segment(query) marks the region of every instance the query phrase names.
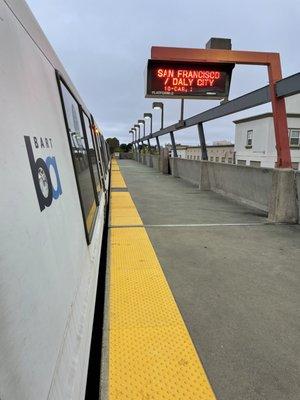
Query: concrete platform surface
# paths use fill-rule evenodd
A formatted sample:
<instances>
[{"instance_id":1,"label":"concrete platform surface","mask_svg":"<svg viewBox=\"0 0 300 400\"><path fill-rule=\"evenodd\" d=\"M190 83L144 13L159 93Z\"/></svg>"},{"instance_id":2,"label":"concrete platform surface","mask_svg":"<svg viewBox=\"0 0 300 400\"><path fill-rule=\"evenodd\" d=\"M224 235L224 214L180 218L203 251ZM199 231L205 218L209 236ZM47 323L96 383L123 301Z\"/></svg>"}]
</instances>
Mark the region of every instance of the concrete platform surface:
<instances>
[{"instance_id":1,"label":"concrete platform surface","mask_svg":"<svg viewBox=\"0 0 300 400\"><path fill-rule=\"evenodd\" d=\"M203 192L179 179L157 173L152 169L130 160L120 160L119 165L127 186L149 235L172 291L217 397L220 400L300 400L300 226L268 224L264 215L209 191Z\"/></svg>"}]
</instances>

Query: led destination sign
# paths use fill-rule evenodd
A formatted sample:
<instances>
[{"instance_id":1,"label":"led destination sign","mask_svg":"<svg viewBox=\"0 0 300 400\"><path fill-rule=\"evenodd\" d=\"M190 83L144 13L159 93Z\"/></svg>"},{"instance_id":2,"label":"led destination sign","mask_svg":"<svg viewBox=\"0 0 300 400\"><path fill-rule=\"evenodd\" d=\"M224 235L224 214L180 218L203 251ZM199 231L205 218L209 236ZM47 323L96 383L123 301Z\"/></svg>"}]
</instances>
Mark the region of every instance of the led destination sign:
<instances>
[{"instance_id":1,"label":"led destination sign","mask_svg":"<svg viewBox=\"0 0 300 400\"><path fill-rule=\"evenodd\" d=\"M232 71L234 64L204 63L194 62L172 61L148 60L147 77L146 97L192 98L205 98L220 99L228 96Z\"/></svg>"}]
</instances>

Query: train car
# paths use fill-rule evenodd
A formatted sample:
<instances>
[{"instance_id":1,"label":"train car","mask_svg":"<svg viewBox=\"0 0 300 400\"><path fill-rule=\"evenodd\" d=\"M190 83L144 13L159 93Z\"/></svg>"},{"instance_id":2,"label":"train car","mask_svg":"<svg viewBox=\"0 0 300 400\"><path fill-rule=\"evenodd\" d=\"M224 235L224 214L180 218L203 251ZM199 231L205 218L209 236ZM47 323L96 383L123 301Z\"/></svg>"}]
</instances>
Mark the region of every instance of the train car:
<instances>
[{"instance_id":1,"label":"train car","mask_svg":"<svg viewBox=\"0 0 300 400\"><path fill-rule=\"evenodd\" d=\"M1 195L0 204L0 400L84 399L85 393L101 248L109 182L110 159L109 150L101 132L24 0L0 0L0 101L1 105L0 136L1 149L0 166Z\"/></svg>"}]
</instances>

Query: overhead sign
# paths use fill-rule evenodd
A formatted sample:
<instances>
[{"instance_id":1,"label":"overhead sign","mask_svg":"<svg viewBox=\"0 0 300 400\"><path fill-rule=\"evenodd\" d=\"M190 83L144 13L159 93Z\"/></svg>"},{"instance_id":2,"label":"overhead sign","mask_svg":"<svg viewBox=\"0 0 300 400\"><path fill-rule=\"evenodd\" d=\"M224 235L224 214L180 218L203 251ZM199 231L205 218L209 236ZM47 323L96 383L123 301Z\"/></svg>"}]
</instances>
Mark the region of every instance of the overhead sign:
<instances>
[{"instance_id":1,"label":"overhead sign","mask_svg":"<svg viewBox=\"0 0 300 400\"><path fill-rule=\"evenodd\" d=\"M228 96L229 92L232 70L235 64L217 63L211 63L179 61L159 60L148 60L147 70L146 93L146 97L186 98L221 99Z\"/></svg>"}]
</instances>

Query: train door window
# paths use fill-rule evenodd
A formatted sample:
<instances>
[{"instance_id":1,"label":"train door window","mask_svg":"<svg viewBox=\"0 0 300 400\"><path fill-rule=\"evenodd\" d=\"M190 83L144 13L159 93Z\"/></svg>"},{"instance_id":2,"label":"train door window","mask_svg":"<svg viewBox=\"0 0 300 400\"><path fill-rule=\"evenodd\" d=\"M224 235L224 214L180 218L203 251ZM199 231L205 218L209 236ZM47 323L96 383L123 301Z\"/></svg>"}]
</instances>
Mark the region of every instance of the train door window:
<instances>
[{"instance_id":1,"label":"train door window","mask_svg":"<svg viewBox=\"0 0 300 400\"><path fill-rule=\"evenodd\" d=\"M101 165L103 178L104 180L106 173L107 169L106 160L103 154L102 149L101 141L101 137L99 134L97 137L99 153L99 157L101 161Z\"/></svg>"},{"instance_id":2,"label":"train door window","mask_svg":"<svg viewBox=\"0 0 300 400\"><path fill-rule=\"evenodd\" d=\"M105 169L107 169L107 162L106 151L102 135L100 138L99 136L100 149L102 156L103 159L105 163Z\"/></svg>"},{"instance_id":3,"label":"train door window","mask_svg":"<svg viewBox=\"0 0 300 400\"><path fill-rule=\"evenodd\" d=\"M104 136L100 136L99 138L100 142L100 147L102 155L103 161L104 159L105 167L105 171L107 171L108 163L108 161L106 151L105 143L103 137Z\"/></svg>"},{"instance_id":4,"label":"train door window","mask_svg":"<svg viewBox=\"0 0 300 400\"><path fill-rule=\"evenodd\" d=\"M83 216L87 240L90 243L93 231L94 224L97 212L98 201L95 195L93 180L88 153L87 145L88 141L85 137L85 132L82 126L82 122L81 118L79 105L69 90L60 79L60 85L62 101L68 135L69 143L71 151L78 190Z\"/></svg>"},{"instance_id":5,"label":"train door window","mask_svg":"<svg viewBox=\"0 0 300 400\"><path fill-rule=\"evenodd\" d=\"M102 186L105 187L105 165L101 151L100 138L99 140L100 134L99 136L99 131L96 130L94 137L96 145L98 158L98 163L99 167Z\"/></svg>"},{"instance_id":6,"label":"train door window","mask_svg":"<svg viewBox=\"0 0 300 400\"><path fill-rule=\"evenodd\" d=\"M82 113L83 117L83 121L85 129L87 139L88 151L90 159L94 177L95 180L96 190L98 194L100 193L102 188L101 185L100 176L98 166L97 154L96 153L95 146L92 134L90 121L85 112Z\"/></svg>"}]
</instances>

